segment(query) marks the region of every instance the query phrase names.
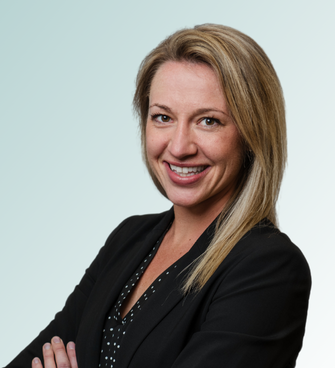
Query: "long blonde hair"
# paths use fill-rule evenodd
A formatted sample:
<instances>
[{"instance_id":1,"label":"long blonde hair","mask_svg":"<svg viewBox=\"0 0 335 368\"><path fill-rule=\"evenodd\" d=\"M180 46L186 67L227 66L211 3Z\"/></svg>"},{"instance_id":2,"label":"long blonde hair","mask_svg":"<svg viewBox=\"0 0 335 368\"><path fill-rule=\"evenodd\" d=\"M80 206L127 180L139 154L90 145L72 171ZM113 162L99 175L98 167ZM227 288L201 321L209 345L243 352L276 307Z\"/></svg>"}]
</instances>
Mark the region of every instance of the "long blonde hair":
<instances>
[{"instance_id":1,"label":"long blonde hair","mask_svg":"<svg viewBox=\"0 0 335 368\"><path fill-rule=\"evenodd\" d=\"M266 217L277 227L276 204L287 158L285 112L284 99L280 83L272 64L263 50L255 41L246 35L230 27L212 24L204 24L193 28L178 31L167 38L148 54L141 64L137 77L134 99L134 108L140 119L143 158L154 183L161 193L166 196L165 191L155 176L148 162L146 151L146 127L151 83L158 68L167 61L186 61L194 63L204 63L210 66L218 77L232 117L239 131L244 144L244 169L238 186L233 196L222 211L217 222L215 234L208 248L193 265L183 287L184 292L201 289L240 239L256 224Z\"/></svg>"}]
</instances>

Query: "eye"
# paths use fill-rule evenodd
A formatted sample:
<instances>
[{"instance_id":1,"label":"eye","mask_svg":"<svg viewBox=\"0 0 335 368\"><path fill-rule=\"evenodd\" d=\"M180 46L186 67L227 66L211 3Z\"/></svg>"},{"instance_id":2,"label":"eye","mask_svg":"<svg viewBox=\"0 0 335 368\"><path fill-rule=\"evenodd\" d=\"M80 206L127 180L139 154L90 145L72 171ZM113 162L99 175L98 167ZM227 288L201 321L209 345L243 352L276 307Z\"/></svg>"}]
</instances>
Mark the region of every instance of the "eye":
<instances>
[{"instance_id":1,"label":"eye","mask_svg":"<svg viewBox=\"0 0 335 368\"><path fill-rule=\"evenodd\" d=\"M205 118L200 121L200 125L209 126L213 126L217 124L220 124L220 121L218 119L212 118Z\"/></svg>"},{"instance_id":2,"label":"eye","mask_svg":"<svg viewBox=\"0 0 335 368\"><path fill-rule=\"evenodd\" d=\"M171 121L171 118L169 116L165 115L158 114L156 115L152 115L152 119L158 122L163 123L167 123Z\"/></svg>"}]
</instances>

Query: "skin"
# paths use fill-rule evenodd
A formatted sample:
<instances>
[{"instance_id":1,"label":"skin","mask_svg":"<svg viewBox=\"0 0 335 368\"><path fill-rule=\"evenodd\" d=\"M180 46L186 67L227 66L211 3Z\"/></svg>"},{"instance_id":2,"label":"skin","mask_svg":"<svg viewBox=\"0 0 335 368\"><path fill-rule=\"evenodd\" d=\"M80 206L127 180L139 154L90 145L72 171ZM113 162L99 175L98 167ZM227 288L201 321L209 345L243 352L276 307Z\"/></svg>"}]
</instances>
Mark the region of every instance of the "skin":
<instances>
[{"instance_id":1,"label":"skin","mask_svg":"<svg viewBox=\"0 0 335 368\"><path fill-rule=\"evenodd\" d=\"M56 336L52 338L51 343L47 343L43 345L43 352L44 368L54 368L58 367L67 368L78 368L75 350L75 345L73 342L69 342L65 348L63 341L58 337ZM32 368L43 368L42 363L39 358L34 358L32 362Z\"/></svg>"},{"instance_id":2,"label":"skin","mask_svg":"<svg viewBox=\"0 0 335 368\"><path fill-rule=\"evenodd\" d=\"M167 62L159 68L152 82L149 100L149 111L146 130L147 154L150 165L174 206L175 219L170 229L165 236L155 256L138 282L122 305L121 316L124 317L144 292L161 273L182 256L188 252L198 238L219 214L235 190L241 169L243 158L243 149L239 133L232 119L218 79L212 69L208 65L183 62ZM74 343L68 343L67 348L54 337L50 343L43 346L44 368L66 367L77 368ZM201 172L191 176L183 176L172 171L170 164L182 167L199 167L206 168ZM32 368L42 368L42 362L33 360Z\"/></svg>"}]
</instances>

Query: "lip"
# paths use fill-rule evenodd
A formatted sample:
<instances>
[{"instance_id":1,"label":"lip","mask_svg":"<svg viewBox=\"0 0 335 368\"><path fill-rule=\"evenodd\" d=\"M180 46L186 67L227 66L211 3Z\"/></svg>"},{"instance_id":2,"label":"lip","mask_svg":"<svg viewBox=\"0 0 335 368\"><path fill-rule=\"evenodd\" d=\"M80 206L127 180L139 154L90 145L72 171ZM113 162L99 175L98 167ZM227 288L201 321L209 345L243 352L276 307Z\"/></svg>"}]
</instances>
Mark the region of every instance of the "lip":
<instances>
[{"instance_id":1,"label":"lip","mask_svg":"<svg viewBox=\"0 0 335 368\"><path fill-rule=\"evenodd\" d=\"M181 185L190 185L202 179L209 171L211 167L209 166L206 167L202 172L192 175L183 177L178 175L178 174L171 170L170 165L170 164L173 165L181 167L189 167L202 166L206 166L206 165L185 164L169 162L163 161L164 165L167 171L167 173L171 181L176 184Z\"/></svg>"}]
</instances>

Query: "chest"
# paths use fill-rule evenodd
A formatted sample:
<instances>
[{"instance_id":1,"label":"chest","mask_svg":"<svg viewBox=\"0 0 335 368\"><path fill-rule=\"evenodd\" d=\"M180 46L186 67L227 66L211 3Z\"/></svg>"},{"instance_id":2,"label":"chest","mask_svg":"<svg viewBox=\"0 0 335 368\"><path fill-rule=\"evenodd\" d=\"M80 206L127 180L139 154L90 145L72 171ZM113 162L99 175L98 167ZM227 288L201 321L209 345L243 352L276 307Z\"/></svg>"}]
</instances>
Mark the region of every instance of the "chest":
<instances>
[{"instance_id":1,"label":"chest","mask_svg":"<svg viewBox=\"0 0 335 368\"><path fill-rule=\"evenodd\" d=\"M188 252L191 246L185 246L178 248L173 249L169 249L168 240L163 240L163 241L157 252L153 258L150 262L145 271L141 277L137 282L130 292L125 300L122 304L120 312L123 319L140 298L155 280L165 271L173 264L184 255Z\"/></svg>"}]
</instances>

